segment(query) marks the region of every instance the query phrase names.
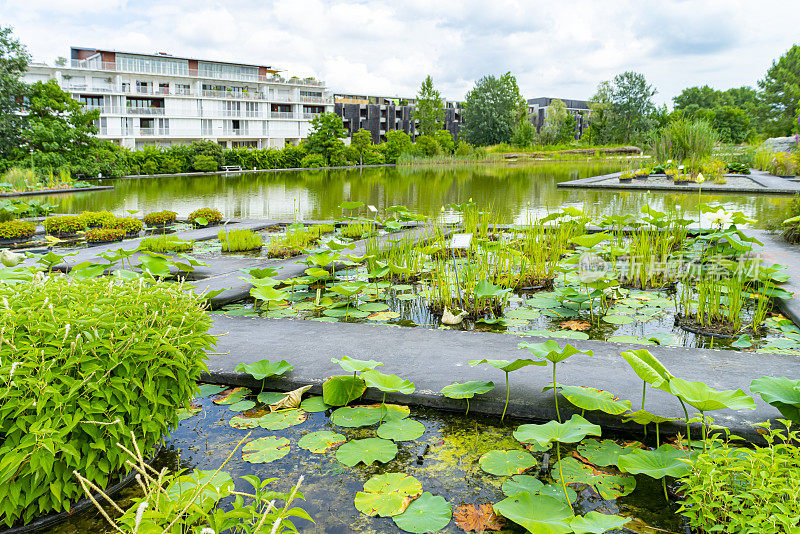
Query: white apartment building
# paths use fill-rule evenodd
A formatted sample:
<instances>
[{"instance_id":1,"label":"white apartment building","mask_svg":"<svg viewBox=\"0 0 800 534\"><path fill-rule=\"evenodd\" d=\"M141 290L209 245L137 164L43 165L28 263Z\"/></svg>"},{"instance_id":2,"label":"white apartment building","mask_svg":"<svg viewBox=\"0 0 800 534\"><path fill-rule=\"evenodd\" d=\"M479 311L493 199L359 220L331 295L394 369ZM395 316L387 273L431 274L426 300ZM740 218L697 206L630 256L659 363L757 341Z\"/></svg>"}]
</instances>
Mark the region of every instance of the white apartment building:
<instances>
[{"instance_id":1,"label":"white apartment building","mask_svg":"<svg viewBox=\"0 0 800 534\"><path fill-rule=\"evenodd\" d=\"M201 140L211 140L227 147L247 146L256 148L277 147L298 143L308 135L311 119L321 113L333 111L333 98L322 82L314 79L282 78L274 67L176 57L164 53L142 54L96 49L72 47L69 60L63 65L30 64L24 80L29 83L55 79L62 88L89 108L101 110L97 136L134 149L148 144L166 146Z\"/></svg>"}]
</instances>

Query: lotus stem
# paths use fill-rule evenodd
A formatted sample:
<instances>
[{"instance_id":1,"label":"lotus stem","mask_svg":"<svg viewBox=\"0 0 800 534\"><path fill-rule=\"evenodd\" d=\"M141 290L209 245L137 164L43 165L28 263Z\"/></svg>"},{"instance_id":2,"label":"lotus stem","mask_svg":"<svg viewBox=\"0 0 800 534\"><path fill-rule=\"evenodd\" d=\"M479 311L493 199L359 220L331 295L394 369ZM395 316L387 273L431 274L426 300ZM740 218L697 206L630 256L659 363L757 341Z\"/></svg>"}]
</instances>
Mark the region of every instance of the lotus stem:
<instances>
[{"instance_id":1,"label":"lotus stem","mask_svg":"<svg viewBox=\"0 0 800 534\"><path fill-rule=\"evenodd\" d=\"M509 375L508 371L505 372L506 378L506 398L503 412L501 416L501 424L504 420L504 418L509 402L510 389L509 386Z\"/></svg>"},{"instance_id":2,"label":"lotus stem","mask_svg":"<svg viewBox=\"0 0 800 534\"><path fill-rule=\"evenodd\" d=\"M557 415L558 422L561 423L560 414L558 404L558 392L556 386L556 364L557 363L553 362L553 387L555 403L555 407Z\"/></svg>"},{"instance_id":3,"label":"lotus stem","mask_svg":"<svg viewBox=\"0 0 800 534\"><path fill-rule=\"evenodd\" d=\"M466 410L465 415L468 415L469 411L469 398L466 398L466 402L467 406Z\"/></svg>"},{"instance_id":4,"label":"lotus stem","mask_svg":"<svg viewBox=\"0 0 800 534\"><path fill-rule=\"evenodd\" d=\"M662 477L661 482L662 480L662 486L667 504L668 506L669 504L669 498L667 490L666 481L666 477Z\"/></svg>"},{"instance_id":5,"label":"lotus stem","mask_svg":"<svg viewBox=\"0 0 800 534\"><path fill-rule=\"evenodd\" d=\"M386 393L385 391L383 394L383 397L381 405L381 415L379 423L379 425L382 424L384 416L384 410Z\"/></svg>"},{"instance_id":6,"label":"lotus stem","mask_svg":"<svg viewBox=\"0 0 800 534\"><path fill-rule=\"evenodd\" d=\"M657 448L661 447L660 446L660 442L659 423L657 422L655 423L656 427L656 434Z\"/></svg>"},{"instance_id":7,"label":"lotus stem","mask_svg":"<svg viewBox=\"0 0 800 534\"><path fill-rule=\"evenodd\" d=\"M642 410L646 409L645 408L646 387L647 383L646 381L643 381L642 400ZM644 436L646 439L647 435L647 425L646 423L643 427Z\"/></svg>"},{"instance_id":8,"label":"lotus stem","mask_svg":"<svg viewBox=\"0 0 800 534\"><path fill-rule=\"evenodd\" d=\"M704 411L701 410L702 426L702 431L703 447L704 453L707 452L707 443L706 439L707 437L707 433L705 417Z\"/></svg>"},{"instance_id":9,"label":"lotus stem","mask_svg":"<svg viewBox=\"0 0 800 534\"><path fill-rule=\"evenodd\" d=\"M559 472L562 488L564 492L566 498L566 502L571 506L571 502L567 493L562 470L560 450L560 444L557 440L556 442L557 456L558 460Z\"/></svg>"},{"instance_id":10,"label":"lotus stem","mask_svg":"<svg viewBox=\"0 0 800 534\"><path fill-rule=\"evenodd\" d=\"M687 441L689 446L691 446L691 435L689 421L688 412L685 405L683 401L679 396L678 398L679 402L680 402L683 409L685 415L687 435Z\"/></svg>"}]
</instances>

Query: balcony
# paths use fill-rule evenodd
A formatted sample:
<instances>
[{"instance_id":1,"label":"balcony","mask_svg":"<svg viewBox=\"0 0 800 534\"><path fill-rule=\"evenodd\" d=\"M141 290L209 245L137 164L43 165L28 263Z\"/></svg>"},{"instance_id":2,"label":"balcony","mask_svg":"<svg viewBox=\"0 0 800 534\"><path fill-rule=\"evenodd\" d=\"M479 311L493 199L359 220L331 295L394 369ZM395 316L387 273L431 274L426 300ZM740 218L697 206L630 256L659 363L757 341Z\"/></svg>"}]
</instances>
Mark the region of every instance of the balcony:
<instances>
[{"instance_id":1,"label":"balcony","mask_svg":"<svg viewBox=\"0 0 800 534\"><path fill-rule=\"evenodd\" d=\"M217 115L225 117L234 117L257 118L262 118L265 113L258 111L228 110L224 110L216 114ZM212 112L205 112L204 115L207 116L211 116L216 115Z\"/></svg>"},{"instance_id":2,"label":"balcony","mask_svg":"<svg viewBox=\"0 0 800 534\"><path fill-rule=\"evenodd\" d=\"M241 129L225 129L223 132L223 136L247 136L248 134L247 130Z\"/></svg>"},{"instance_id":3,"label":"balcony","mask_svg":"<svg viewBox=\"0 0 800 534\"><path fill-rule=\"evenodd\" d=\"M148 108L130 107L126 107L126 113L130 115L165 115L165 108L152 107Z\"/></svg>"},{"instance_id":4,"label":"balcony","mask_svg":"<svg viewBox=\"0 0 800 534\"><path fill-rule=\"evenodd\" d=\"M331 98L319 97L300 97L300 101L302 102L313 103L332 103L332 99Z\"/></svg>"},{"instance_id":5,"label":"balcony","mask_svg":"<svg viewBox=\"0 0 800 534\"><path fill-rule=\"evenodd\" d=\"M321 113L310 113L304 112L303 114L303 118L307 120L311 120L323 114Z\"/></svg>"},{"instance_id":6,"label":"balcony","mask_svg":"<svg viewBox=\"0 0 800 534\"><path fill-rule=\"evenodd\" d=\"M206 97L215 98L240 99L247 99L251 100L258 99L266 99L266 97L261 95L257 92L237 92L229 91L207 90L202 90L202 96Z\"/></svg>"},{"instance_id":7,"label":"balcony","mask_svg":"<svg viewBox=\"0 0 800 534\"><path fill-rule=\"evenodd\" d=\"M270 112L270 117L274 119L294 119L295 117L293 113L291 112Z\"/></svg>"}]
</instances>

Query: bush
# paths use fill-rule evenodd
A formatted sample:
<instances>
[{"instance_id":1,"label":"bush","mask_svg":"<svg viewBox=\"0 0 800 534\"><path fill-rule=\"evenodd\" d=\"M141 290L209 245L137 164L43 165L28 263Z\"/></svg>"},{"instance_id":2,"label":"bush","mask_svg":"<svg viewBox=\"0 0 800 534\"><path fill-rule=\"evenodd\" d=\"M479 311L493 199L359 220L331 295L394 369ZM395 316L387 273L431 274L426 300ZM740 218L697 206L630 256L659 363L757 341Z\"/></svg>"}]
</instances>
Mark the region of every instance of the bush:
<instances>
[{"instance_id":1,"label":"bush","mask_svg":"<svg viewBox=\"0 0 800 534\"><path fill-rule=\"evenodd\" d=\"M434 134L434 138L437 143L444 154L452 154L455 149L455 142L451 133L447 130L437 130Z\"/></svg>"},{"instance_id":2,"label":"bush","mask_svg":"<svg viewBox=\"0 0 800 534\"><path fill-rule=\"evenodd\" d=\"M87 226L85 219L81 216L57 216L46 218L43 224L46 233L53 235L67 235L76 233L80 231L86 230Z\"/></svg>"},{"instance_id":3,"label":"bush","mask_svg":"<svg viewBox=\"0 0 800 534\"><path fill-rule=\"evenodd\" d=\"M154 212L144 215L143 220L144 224L151 226L161 226L168 225L176 221L177 216L176 212L165 210L166 211Z\"/></svg>"},{"instance_id":4,"label":"bush","mask_svg":"<svg viewBox=\"0 0 800 534\"><path fill-rule=\"evenodd\" d=\"M80 216L85 222L88 228L106 227L109 224L116 220L116 218L111 212L105 211L101 211L99 212L83 212Z\"/></svg>"},{"instance_id":5,"label":"bush","mask_svg":"<svg viewBox=\"0 0 800 534\"><path fill-rule=\"evenodd\" d=\"M208 226L217 224L223 219L223 214L217 209L205 207L206 208L200 208L190 213L188 219L189 221L198 225L199 226ZM197 222L197 219L203 219L207 222L204 224Z\"/></svg>"},{"instance_id":6,"label":"bush","mask_svg":"<svg viewBox=\"0 0 800 534\"><path fill-rule=\"evenodd\" d=\"M416 138L415 145L416 153L423 156L430 157L440 154L440 148L438 143L433 137L425 135L421 135Z\"/></svg>"},{"instance_id":7,"label":"bush","mask_svg":"<svg viewBox=\"0 0 800 534\"><path fill-rule=\"evenodd\" d=\"M455 150L455 154L459 156L464 156L469 155L472 151L471 146L463 140L459 140Z\"/></svg>"},{"instance_id":8,"label":"bush","mask_svg":"<svg viewBox=\"0 0 800 534\"><path fill-rule=\"evenodd\" d=\"M39 179L35 172L31 169L19 167L12 167L4 174L0 180L0 182L10 184L10 189L13 191L25 191L36 188L39 184Z\"/></svg>"},{"instance_id":9,"label":"bush","mask_svg":"<svg viewBox=\"0 0 800 534\"><path fill-rule=\"evenodd\" d=\"M87 230L84 236L86 241L90 243L99 242L109 242L120 241L125 237L126 233L125 230L113 228L94 228Z\"/></svg>"},{"instance_id":10,"label":"bush","mask_svg":"<svg viewBox=\"0 0 800 534\"><path fill-rule=\"evenodd\" d=\"M212 172L217 171L219 167L217 161L213 158L209 156L203 155L196 155L193 160L193 166L196 171L201 172Z\"/></svg>"},{"instance_id":11,"label":"bush","mask_svg":"<svg viewBox=\"0 0 800 534\"><path fill-rule=\"evenodd\" d=\"M36 226L34 223L25 221L12 220L10 221L0 223L0 239L26 239L31 237L35 234Z\"/></svg>"},{"instance_id":12,"label":"bush","mask_svg":"<svg viewBox=\"0 0 800 534\"><path fill-rule=\"evenodd\" d=\"M143 228L143 222L133 217L120 217L122 218L117 218L103 225L103 228L123 230L126 234L139 233Z\"/></svg>"},{"instance_id":13,"label":"bush","mask_svg":"<svg viewBox=\"0 0 800 534\"><path fill-rule=\"evenodd\" d=\"M363 158L363 165L381 165L385 164L384 155L376 150L369 150L364 153Z\"/></svg>"},{"instance_id":14,"label":"bush","mask_svg":"<svg viewBox=\"0 0 800 534\"><path fill-rule=\"evenodd\" d=\"M194 242L183 240L175 236L167 235L160 235L158 236L145 237L140 243L138 250L146 252L166 253L167 252L189 252L193 250Z\"/></svg>"},{"instance_id":15,"label":"bush","mask_svg":"<svg viewBox=\"0 0 800 534\"><path fill-rule=\"evenodd\" d=\"M205 353L217 342L208 332L211 321L205 313L200 298L176 283L113 280L103 279L76 280L62 276L40 278L28 283L0 286L0 300L15 303L0 314L0 329L5 333L0 343L0 383L4 383L0 410L0 480L5 496L0 502L0 524L26 524L39 515L66 510L83 494L72 470L78 471L103 488L125 471L126 456L115 443L132 446L131 431L147 455L170 429L178 425L178 412L198 392L195 381L206 368Z\"/></svg>"},{"instance_id":16,"label":"bush","mask_svg":"<svg viewBox=\"0 0 800 534\"><path fill-rule=\"evenodd\" d=\"M327 167L328 164L323 155L319 154L311 154L304 156L300 163L300 168L316 168Z\"/></svg>"},{"instance_id":17,"label":"bush","mask_svg":"<svg viewBox=\"0 0 800 534\"><path fill-rule=\"evenodd\" d=\"M727 164L726 168L728 173L735 174L750 175L750 167L743 163L739 163L733 162Z\"/></svg>"}]
</instances>

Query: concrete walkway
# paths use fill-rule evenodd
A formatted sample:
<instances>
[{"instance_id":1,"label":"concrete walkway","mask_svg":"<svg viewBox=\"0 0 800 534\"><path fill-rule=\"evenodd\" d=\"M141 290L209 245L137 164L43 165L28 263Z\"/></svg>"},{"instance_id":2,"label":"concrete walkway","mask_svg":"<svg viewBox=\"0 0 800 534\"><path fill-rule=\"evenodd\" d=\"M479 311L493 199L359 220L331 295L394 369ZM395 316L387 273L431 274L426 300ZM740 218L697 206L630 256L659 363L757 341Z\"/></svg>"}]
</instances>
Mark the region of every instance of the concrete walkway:
<instances>
[{"instance_id":1,"label":"concrete walkway","mask_svg":"<svg viewBox=\"0 0 800 534\"><path fill-rule=\"evenodd\" d=\"M780 233L770 233L763 230L749 229L745 233L758 239L765 245L757 252L759 257L764 258L767 267L774 263L782 264L787 266L786 272L791 276L788 281L778 286L794 294L792 299L775 299L777 305L785 316L800 326L800 245L791 244L785 241ZM795 374L800 376L800 368Z\"/></svg>"},{"instance_id":2,"label":"concrete walkway","mask_svg":"<svg viewBox=\"0 0 800 534\"><path fill-rule=\"evenodd\" d=\"M321 394L321 385L327 377L344 372L329 360L346 355L361 359L374 359L384 363L380 371L410 379L417 387L412 395L388 394L387 401L458 411L465 410L465 401L448 399L439 393L443 387L456 381L493 380L496 386L492 392L472 398L470 412L494 415L502 414L505 392L504 372L486 365L472 367L466 362L483 358L511 360L530 356L530 352L516 348L520 341L540 342L546 339L505 334L340 323L214 315L213 333L220 335L217 352L209 357L209 372L202 380L214 383L260 388L262 383L235 371L236 364L268 359L272 361L286 360L294 366L294 370L277 379L266 379L265 388L286 391L311 383L313 394ZM718 389L748 389L751 380L763 376L794 376L799 363L796 356L654 346L646 347L675 375L688 380L698 380ZM610 391L621 399L632 400L635 409L641 407L642 382L619 355L622 351L643 346L595 341L556 340L594 353L593 357L576 355L558 365L558 381L565 384L590 386ZM508 415L522 419L553 420L556 414L552 393L541 390L551 382L552 367L529 366L510 374L510 400ZM738 435L754 440L758 437L751 424L780 417L779 412L757 398L757 410L736 412L725 410L708 414ZM665 393L648 388L646 408L660 415L683 418L682 409L675 398ZM637 425L623 425L618 418L598 412L587 412L587 418L608 428L639 431ZM559 404L562 419L575 411L562 397ZM367 400L380 401L382 393L369 387L365 395ZM662 425L662 432L682 431L682 425Z\"/></svg>"}]
</instances>

